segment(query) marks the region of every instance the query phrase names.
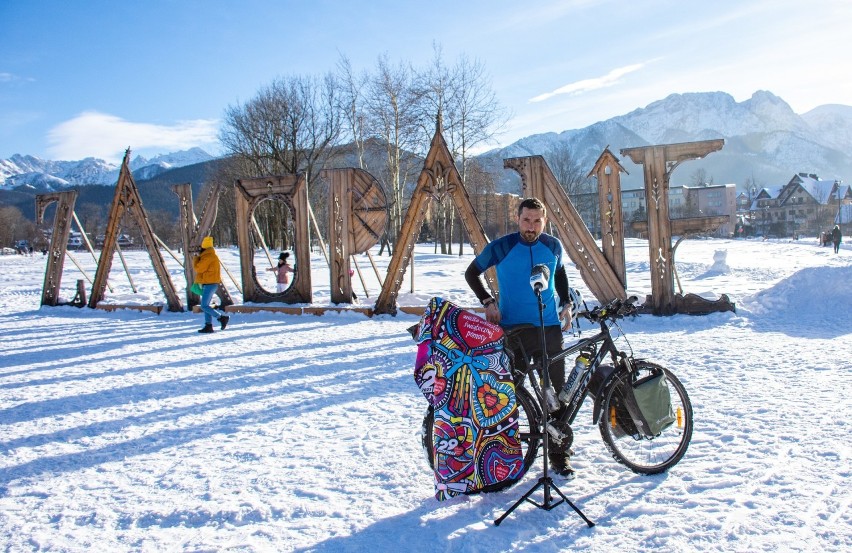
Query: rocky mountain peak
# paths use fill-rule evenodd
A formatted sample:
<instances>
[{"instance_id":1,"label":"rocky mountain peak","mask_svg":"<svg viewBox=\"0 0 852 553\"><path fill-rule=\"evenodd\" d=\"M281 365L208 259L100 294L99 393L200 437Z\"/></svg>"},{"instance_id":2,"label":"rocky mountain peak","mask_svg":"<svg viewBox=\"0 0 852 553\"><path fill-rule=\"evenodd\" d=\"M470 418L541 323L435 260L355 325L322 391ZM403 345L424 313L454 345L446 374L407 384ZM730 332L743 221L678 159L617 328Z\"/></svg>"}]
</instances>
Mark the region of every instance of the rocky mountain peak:
<instances>
[{"instance_id":1,"label":"rocky mountain peak","mask_svg":"<svg viewBox=\"0 0 852 553\"><path fill-rule=\"evenodd\" d=\"M513 157L517 155L547 155L557 142L569 142L574 160L583 171L590 169L606 145L617 154L623 148L724 138L724 150L682 165L673 175L673 182L689 185L689 175L701 168L717 183L734 183L743 186L747 179L754 179L763 186L786 183L792 175L802 172L819 174L821 178L849 179L852 174L852 155L849 150L852 139L852 106L830 106L816 109L804 115L797 115L784 100L767 91L757 91L747 100L738 103L728 92L712 92L672 94L647 106L582 129L536 135L524 138L505 148L483 154L485 158ZM627 160L621 160L629 175L622 175L622 184L626 189L642 186L642 170ZM498 175L498 180L508 192L515 182ZM499 166L494 160L489 160L489 166Z\"/></svg>"},{"instance_id":2,"label":"rocky mountain peak","mask_svg":"<svg viewBox=\"0 0 852 553\"><path fill-rule=\"evenodd\" d=\"M8 159L0 161L0 187L13 188L26 184L45 190L53 190L69 186L93 184L110 185L116 183L120 167L116 164L92 157L76 161L61 161L43 160L34 156L16 154ZM140 176L150 178L168 169L186 166L214 159L211 155L198 147L187 150L157 156L149 160L142 156L137 156L130 161L131 169Z\"/></svg>"}]
</instances>

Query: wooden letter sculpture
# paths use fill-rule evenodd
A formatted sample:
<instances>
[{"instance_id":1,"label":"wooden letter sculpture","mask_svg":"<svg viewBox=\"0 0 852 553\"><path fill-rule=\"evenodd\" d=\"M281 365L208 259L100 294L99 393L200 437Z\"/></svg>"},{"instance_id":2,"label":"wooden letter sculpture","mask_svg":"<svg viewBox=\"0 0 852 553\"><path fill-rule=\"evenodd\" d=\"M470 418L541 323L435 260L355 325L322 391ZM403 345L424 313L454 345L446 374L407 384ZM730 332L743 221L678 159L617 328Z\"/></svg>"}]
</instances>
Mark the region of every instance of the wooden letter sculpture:
<instances>
[{"instance_id":1,"label":"wooden letter sculpture","mask_svg":"<svg viewBox=\"0 0 852 553\"><path fill-rule=\"evenodd\" d=\"M41 305L55 306L59 304L59 293L66 252L67 242L69 237L76 198L79 193L75 190L36 195L36 224L42 225L46 208L53 202L57 202L56 210L48 255L48 262L45 273L42 296Z\"/></svg>"},{"instance_id":2,"label":"wooden letter sculpture","mask_svg":"<svg viewBox=\"0 0 852 553\"><path fill-rule=\"evenodd\" d=\"M350 271L350 256L366 252L377 243L384 232L387 221L387 204L385 195L380 184L369 172L356 168L322 170L319 177L329 180L329 232L331 301L335 303L352 303L353 292Z\"/></svg>"},{"instance_id":3,"label":"wooden letter sculpture","mask_svg":"<svg viewBox=\"0 0 852 553\"><path fill-rule=\"evenodd\" d=\"M238 180L236 184L235 202L237 223L238 243L240 254L244 302L268 303L272 302L295 303L312 303L312 292L308 227L308 208L307 187L304 173L293 175L273 176ZM251 240L253 213L258 204L267 199L276 199L285 203L293 215L295 227L294 232L295 273L290 286L285 292L277 293L265 291L258 281L254 265L254 246Z\"/></svg>"},{"instance_id":4,"label":"wooden letter sculpture","mask_svg":"<svg viewBox=\"0 0 852 553\"><path fill-rule=\"evenodd\" d=\"M395 314L397 310L397 297L406 269L410 262L416 239L425 218L427 210L431 203L445 194L449 194L457 210L475 252L479 253L487 243L488 239L477 217L441 131L441 126L439 121L415 189L394 249L383 287L374 307L375 314ZM485 275L486 281L493 295L497 294L496 277L492 268Z\"/></svg>"},{"instance_id":5,"label":"wooden letter sculpture","mask_svg":"<svg viewBox=\"0 0 852 553\"><path fill-rule=\"evenodd\" d=\"M179 229L182 240L184 259L184 272L187 285L186 289L187 305L192 306L200 304L200 297L190 291L191 286L195 279L195 273L192 259L196 251L198 251L203 238L208 235L215 222L218 209L218 200L222 185L217 181L210 189L203 208L200 221L196 220L193 203L192 192L190 183L174 185L172 189L179 199ZM226 287L221 283L217 290L221 306L225 307L234 303Z\"/></svg>"},{"instance_id":6,"label":"wooden letter sculpture","mask_svg":"<svg viewBox=\"0 0 852 553\"><path fill-rule=\"evenodd\" d=\"M644 306L657 315L669 315L679 312L702 312L683 304L679 310L679 300L675 297L674 288L673 250L671 245L672 227L669 215L668 195L671 172L683 161L702 158L708 154L720 150L724 144L724 139L622 149L621 154L630 157L634 163L643 166L648 218L648 237L652 276L651 280L652 294Z\"/></svg>"},{"instance_id":7,"label":"wooden letter sculpture","mask_svg":"<svg viewBox=\"0 0 852 553\"><path fill-rule=\"evenodd\" d=\"M166 297L169 311L179 312L184 310L170 277L163 258L149 223L137 188L129 167L130 149L127 149L121 167L114 197L108 219L104 242L88 306L94 309L103 298L115 251L122 218L126 211L134 218L140 230L144 244L151 259L162 289Z\"/></svg>"}]
</instances>

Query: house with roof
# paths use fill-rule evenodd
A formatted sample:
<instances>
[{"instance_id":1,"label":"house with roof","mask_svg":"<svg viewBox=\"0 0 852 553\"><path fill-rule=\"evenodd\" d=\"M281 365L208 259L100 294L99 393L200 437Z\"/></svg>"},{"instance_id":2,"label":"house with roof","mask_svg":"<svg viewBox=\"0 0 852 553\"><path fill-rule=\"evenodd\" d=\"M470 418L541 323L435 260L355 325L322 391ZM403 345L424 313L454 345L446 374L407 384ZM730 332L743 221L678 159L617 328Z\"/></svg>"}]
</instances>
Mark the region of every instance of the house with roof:
<instances>
[{"instance_id":1,"label":"house with roof","mask_svg":"<svg viewBox=\"0 0 852 553\"><path fill-rule=\"evenodd\" d=\"M780 185L760 188L752 188L748 194L741 193L737 200L737 222L736 237L745 236L778 234L778 229L780 212L776 209L778 205L778 197L784 187Z\"/></svg>"},{"instance_id":2,"label":"house with roof","mask_svg":"<svg viewBox=\"0 0 852 553\"><path fill-rule=\"evenodd\" d=\"M798 173L784 186L763 188L755 195L747 214L742 218L751 222L756 234L767 236L819 236L824 229L832 227L840 205L846 202L852 202L852 194L848 186L837 180L822 180L817 175L809 173Z\"/></svg>"},{"instance_id":3,"label":"house with roof","mask_svg":"<svg viewBox=\"0 0 852 553\"><path fill-rule=\"evenodd\" d=\"M843 235L848 235L851 233L849 229L852 229L852 203L840 205L835 218L834 224L839 225Z\"/></svg>"}]
</instances>

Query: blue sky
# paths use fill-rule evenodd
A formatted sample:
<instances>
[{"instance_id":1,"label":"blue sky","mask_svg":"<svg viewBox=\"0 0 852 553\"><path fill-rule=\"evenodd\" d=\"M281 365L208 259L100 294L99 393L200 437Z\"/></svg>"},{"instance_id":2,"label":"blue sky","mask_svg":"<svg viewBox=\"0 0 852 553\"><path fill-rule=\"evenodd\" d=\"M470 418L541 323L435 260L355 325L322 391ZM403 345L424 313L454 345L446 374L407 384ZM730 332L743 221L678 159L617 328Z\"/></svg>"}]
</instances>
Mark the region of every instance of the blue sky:
<instances>
[{"instance_id":1,"label":"blue sky","mask_svg":"<svg viewBox=\"0 0 852 553\"><path fill-rule=\"evenodd\" d=\"M199 146L216 155L219 124L226 107L251 99L260 88L285 75L321 74L334 69L341 53L349 57L356 69L372 69L381 54L422 67L433 57L432 42L441 44L446 64L453 64L461 53L484 63L499 101L515 115L496 147L532 134L578 128L645 106L672 93L724 90L742 102L758 90L769 90L789 103L798 114L828 103L852 105L852 3L848 0L743 0L693 1L645 0L641 2L578 0L517 2L498 0L369 1L149 0L144 2L0 0L0 160L18 152L48 159L74 160L92 156L117 161L127 147L146 156Z\"/></svg>"}]
</instances>

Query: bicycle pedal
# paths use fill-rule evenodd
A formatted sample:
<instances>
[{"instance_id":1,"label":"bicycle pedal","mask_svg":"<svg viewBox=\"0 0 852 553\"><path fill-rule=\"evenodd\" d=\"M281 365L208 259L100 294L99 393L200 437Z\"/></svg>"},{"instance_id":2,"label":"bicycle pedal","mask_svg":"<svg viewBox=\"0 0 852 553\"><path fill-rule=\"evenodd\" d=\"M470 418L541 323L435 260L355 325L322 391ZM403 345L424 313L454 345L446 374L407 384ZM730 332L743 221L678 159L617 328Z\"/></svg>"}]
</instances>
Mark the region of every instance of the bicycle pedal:
<instances>
[{"instance_id":1,"label":"bicycle pedal","mask_svg":"<svg viewBox=\"0 0 852 553\"><path fill-rule=\"evenodd\" d=\"M559 443L572 434L570 427L565 423L561 423L558 421L548 421L546 426L548 434L550 435L552 439Z\"/></svg>"}]
</instances>

